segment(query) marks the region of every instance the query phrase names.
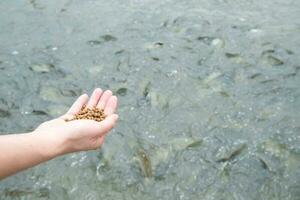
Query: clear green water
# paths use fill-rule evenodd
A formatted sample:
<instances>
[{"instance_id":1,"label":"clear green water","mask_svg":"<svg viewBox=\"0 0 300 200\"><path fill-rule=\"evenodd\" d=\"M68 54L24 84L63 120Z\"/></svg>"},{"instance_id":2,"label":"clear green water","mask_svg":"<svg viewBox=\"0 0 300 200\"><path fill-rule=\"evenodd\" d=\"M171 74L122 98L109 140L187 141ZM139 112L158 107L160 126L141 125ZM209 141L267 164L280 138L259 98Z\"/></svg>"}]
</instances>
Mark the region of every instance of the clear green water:
<instances>
[{"instance_id":1,"label":"clear green water","mask_svg":"<svg viewBox=\"0 0 300 200\"><path fill-rule=\"evenodd\" d=\"M0 4L0 132L5 133L30 131L41 122L62 114L80 93L89 92L97 86L117 92L120 102L119 110L120 120L117 127L108 137L102 149L63 156L0 182L0 199L115 199L135 199L140 200L173 199L177 200L196 199L210 200L215 199L264 199L293 200L300 199L300 13L300 1L288 0L243 1L233 0L165 0L161 1L147 0L84 0L53 0L49 1L35 0L26 1L2 0Z\"/></svg>"}]
</instances>

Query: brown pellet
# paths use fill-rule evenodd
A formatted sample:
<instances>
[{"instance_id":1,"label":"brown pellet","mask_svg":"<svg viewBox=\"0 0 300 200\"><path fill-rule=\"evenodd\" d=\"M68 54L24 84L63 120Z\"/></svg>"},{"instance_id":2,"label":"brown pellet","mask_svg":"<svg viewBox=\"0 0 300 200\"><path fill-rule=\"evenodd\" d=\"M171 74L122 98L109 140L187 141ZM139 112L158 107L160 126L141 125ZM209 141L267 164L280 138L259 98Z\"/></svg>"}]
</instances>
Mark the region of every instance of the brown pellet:
<instances>
[{"instance_id":1,"label":"brown pellet","mask_svg":"<svg viewBox=\"0 0 300 200\"><path fill-rule=\"evenodd\" d=\"M93 120L98 122L103 121L106 117L106 116L103 109L95 108L87 108L84 106L74 117L74 118L70 120L65 120L68 121L84 119L88 119Z\"/></svg>"}]
</instances>

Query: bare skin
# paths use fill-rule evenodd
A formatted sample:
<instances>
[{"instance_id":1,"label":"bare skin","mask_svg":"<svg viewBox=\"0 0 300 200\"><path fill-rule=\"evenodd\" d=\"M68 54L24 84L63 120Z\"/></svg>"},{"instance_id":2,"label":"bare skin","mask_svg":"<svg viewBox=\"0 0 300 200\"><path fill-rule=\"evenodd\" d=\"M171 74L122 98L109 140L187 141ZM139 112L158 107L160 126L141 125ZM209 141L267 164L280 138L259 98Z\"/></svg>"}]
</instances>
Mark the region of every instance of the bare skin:
<instances>
[{"instance_id":1,"label":"bare skin","mask_svg":"<svg viewBox=\"0 0 300 200\"><path fill-rule=\"evenodd\" d=\"M80 96L74 103L66 114L53 120L42 123L36 130L28 133L3 135L0 136L0 180L6 177L14 174L18 172L54 158L61 155L74 152L92 150L98 149L103 144L105 136L116 124L118 117L115 113L117 106L117 96L112 96L112 92L108 90L104 92L99 88L96 88L90 98L85 94ZM104 111L107 116L105 120L98 122L91 120L76 120L68 122L64 120L73 118L73 116L79 112L83 105L87 105L87 107L91 108L96 106L104 110Z\"/></svg>"}]
</instances>

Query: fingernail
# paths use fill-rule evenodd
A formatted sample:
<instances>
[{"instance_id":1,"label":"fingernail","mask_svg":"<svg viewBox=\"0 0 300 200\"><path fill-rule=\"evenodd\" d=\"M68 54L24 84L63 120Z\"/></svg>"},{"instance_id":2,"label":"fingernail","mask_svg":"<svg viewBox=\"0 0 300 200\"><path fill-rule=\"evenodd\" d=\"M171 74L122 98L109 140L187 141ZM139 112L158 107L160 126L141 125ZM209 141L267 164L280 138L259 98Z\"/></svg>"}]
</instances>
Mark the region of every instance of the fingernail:
<instances>
[{"instance_id":1,"label":"fingernail","mask_svg":"<svg viewBox=\"0 0 300 200\"><path fill-rule=\"evenodd\" d=\"M97 88L94 90L101 92L102 92L102 89L101 88Z\"/></svg>"},{"instance_id":2,"label":"fingernail","mask_svg":"<svg viewBox=\"0 0 300 200\"><path fill-rule=\"evenodd\" d=\"M116 119L117 121L119 117L118 114L114 114L116 115Z\"/></svg>"},{"instance_id":3,"label":"fingernail","mask_svg":"<svg viewBox=\"0 0 300 200\"><path fill-rule=\"evenodd\" d=\"M113 94L111 90L107 90L104 92L111 94Z\"/></svg>"}]
</instances>

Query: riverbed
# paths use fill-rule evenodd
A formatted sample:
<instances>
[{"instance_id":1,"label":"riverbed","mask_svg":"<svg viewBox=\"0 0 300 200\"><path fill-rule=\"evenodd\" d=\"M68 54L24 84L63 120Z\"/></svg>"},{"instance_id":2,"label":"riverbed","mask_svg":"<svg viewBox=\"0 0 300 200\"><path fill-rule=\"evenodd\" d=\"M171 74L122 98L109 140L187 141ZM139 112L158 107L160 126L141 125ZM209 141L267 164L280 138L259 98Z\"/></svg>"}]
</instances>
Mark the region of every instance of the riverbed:
<instances>
[{"instance_id":1,"label":"riverbed","mask_svg":"<svg viewBox=\"0 0 300 200\"><path fill-rule=\"evenodd\" d=\"M6 200L19 199L51 199L94 200L98 199L189 200L211 200L215 199L246 200L259 199L300 200L300 5L300 1L288 0L243 1L231 0L160 0L110 0L53 0L49 1L35 0L22 1L2 0L0 4L0 130L1 134L31 131L42 122L62 115L80 94L89 93L96 87L112 90L119 97L119 123L108 136L102 148L98 150L65 155L6 179L0 183L0 199Z\"/></svg>"}]
</instances>

